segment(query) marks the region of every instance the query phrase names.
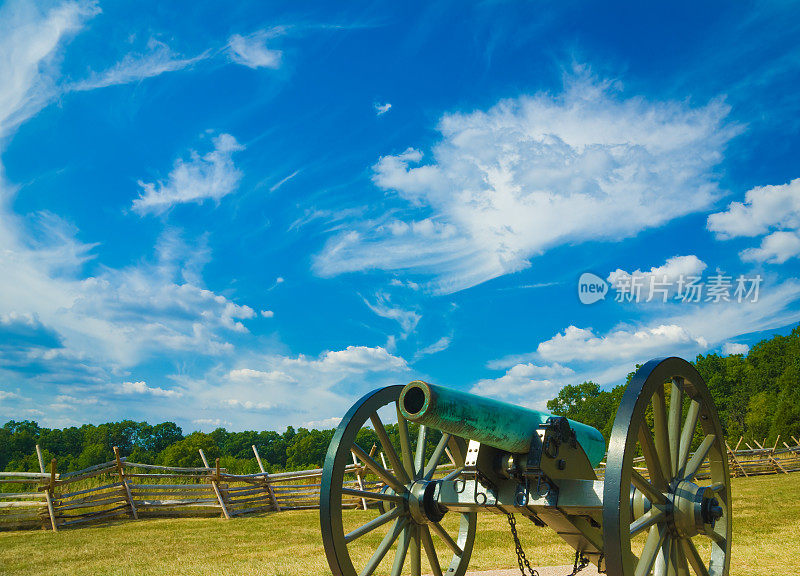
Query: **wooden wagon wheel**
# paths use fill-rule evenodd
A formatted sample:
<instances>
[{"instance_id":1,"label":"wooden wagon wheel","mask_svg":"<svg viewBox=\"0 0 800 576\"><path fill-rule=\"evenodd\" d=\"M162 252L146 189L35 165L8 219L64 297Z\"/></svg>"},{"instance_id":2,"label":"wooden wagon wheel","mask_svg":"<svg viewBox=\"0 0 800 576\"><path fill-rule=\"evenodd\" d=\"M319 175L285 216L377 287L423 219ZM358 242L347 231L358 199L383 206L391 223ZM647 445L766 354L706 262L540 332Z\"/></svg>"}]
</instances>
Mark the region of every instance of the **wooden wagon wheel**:
<instances>
[{"instance_id":1,"label":"wooden wagon wheel","mask_svg":"<svg viewBox=\"0 0 800 576\"><path fill-rule=\"evenodd\" d=\"M428 462L424 461L427 429L420 427L415 454L412 453L407 421L395 407L403 386L390 386L367 394L352 407L339 424L326 456L321 485L320 516L324 547L329 564L335 576L371 576L393 550L392 576L406 573L416 576L421 575L421 557L424 550L434 576L462 576L466 570L475 538L477 513L460 513L457 532L452 534L440 523L446 512L437 510L419 510L419 503L433 501L427 495L415 493L418 489L435 485L425 481L431 479L448 445L457 440L445 433ZM354 497L382 505L371 507L376 516L352 530L344 531L343 502ZM347 466L352 464L352 454L385 485L371 490L362 490L343 486ZM387 461L388 468L377 462L356 441L357 435L369 423L377 436ZM369 558L358 560L352 549L354 542L374 530L385 534ZM397 412L400 450L394 448L378 411L388 408ZM446 567L440 564L434 540L453 551L452 559Z\"/></svg>"},{"instance_id":2,"label":"wooden wagon wheel","mask_svg":"<svg viewBox=\"0 0 800 576\"><path fill-rule=\"evenodd\" d=\"M715 406L704 381L692 365L681 358L653 359L639 369L626 389L614 422L609 447L604 488L603 530L604 550L608 573L621 576L669 575L684 576L690 574L690 568L698 576L727 576L730 564L731 538L731 487L724 437ZM696 475L705 461L710 478L707 485L699 485ZM647 536L637 556L632 547L632 538L645 532ZM634 458L642 454L648 478L634 467ZM690 452L699 426L701 442L691 456ZM711 548L705 555L698 551L698 544L701 550ZM652 416L652 434L648 420ZM670 388L668 401L665 386Z\"/></svg>"}]
</instances>

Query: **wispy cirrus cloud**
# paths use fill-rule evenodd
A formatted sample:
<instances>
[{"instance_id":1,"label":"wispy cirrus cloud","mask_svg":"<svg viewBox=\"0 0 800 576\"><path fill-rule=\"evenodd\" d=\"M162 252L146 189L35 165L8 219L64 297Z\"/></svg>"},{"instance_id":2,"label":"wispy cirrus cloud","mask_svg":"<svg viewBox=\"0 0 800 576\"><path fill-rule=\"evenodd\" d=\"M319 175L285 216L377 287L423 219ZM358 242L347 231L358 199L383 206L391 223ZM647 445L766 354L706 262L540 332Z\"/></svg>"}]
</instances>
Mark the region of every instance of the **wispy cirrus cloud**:
<instances>
[{"instance_id":1,"label":"wispy cirrus cloud","mask_svg":"<svg viewBox=\"0 0 800 576\"><path fill-rule=\"evenodd\" d=\"M143 191L138 198L133 201L132 209L141 215L150 213L161 214L177 204L192 203L201 203L209 199L217 201L236 190L242 177L242 173L233 163L233 154L245 149L231 134L220 134L212 139L213 149L202 156L192 149L188 160L178 159L175 164L166 181L151 183L139 181L139 185Z\"/></svg>"},{"instance_id":2,"label":"wispy cirrus cloud","mask_svg":"<svg viewBox=\"0 0 800 576\"><path fill-rule=\"evenodd\" d=\"M422 272L433 278L429 287L439 293L454 292L530 266L529 259L557 245L594 240L618 240L710 206L719 193L713 169L720 160L726 144L739 130L725 121L729 108L719 99L694 109L685 103L652 101L641 97L625 98L615 82L601 80L581 69L566 78L564 91L557 95L544 93L501 101L487 111L445 114L437 125L441 136L426 164L422 151L411 148L400 154L384 156L374 166L373 182L380 188L397 195L407 204L404 218L395 211L369 226L356 224L331 238L314 260L314 271L323 276L374 269Z\"/></svg>"},{"instance_id":3,"label":"wispy cirrus cloud","mask_svg":"<svg viewBox=\"0 0 800 576\"><path fill-rule=\"evenodd\" d=\"M146 52L127 54L117 63L110 68L98 73L94 73L88 78L66 85L64 91L84 91L137 82L169 72L174 72L188 68L201 61L211 57L212 51L208 50L198 55L190 57L183 57L173 52L168 45L151 37L147 44Z\"/></svg>"},{"instance_id":4,"label":"wispy cirrus cloud","mask_svg":"<svg viewBox=\"0 0 800 576\"><path fill-rule=\"evenodd\" d=\"M0 138L6 137L23 122L37 113L57 96L58 58L62 52L66 39L81 30L87 21L100 12L96 2L66 2L46 10L31 2L11 0L0 6L0 70L2 74L0 85Z\"/></svg>"}]
</instances>

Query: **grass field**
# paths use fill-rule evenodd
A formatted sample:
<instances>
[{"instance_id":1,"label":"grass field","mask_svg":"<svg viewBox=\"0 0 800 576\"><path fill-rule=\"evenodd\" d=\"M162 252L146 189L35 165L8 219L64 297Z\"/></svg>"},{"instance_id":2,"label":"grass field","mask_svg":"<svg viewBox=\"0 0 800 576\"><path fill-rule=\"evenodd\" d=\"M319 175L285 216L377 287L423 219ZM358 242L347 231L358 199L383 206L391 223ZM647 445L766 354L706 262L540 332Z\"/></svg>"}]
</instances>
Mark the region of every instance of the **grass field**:
<instances>
[{"instance_id":1,"label":"grass field","mask_svg":"<svg viewBox=\"0 0 800 576\"><path fill-rule=\"evenodd\" d=\"M0 533L0 573L18 575L55 574L61 576L82 574L133 576L165 575L297 575L310 576L330 574L321 545L317 511L296 511L227 521L220 519L183 519L124 521L101 527L67 530L54 534L47 531L24 531ZM740 576L786 574L791 572L798 552L797 535L800 531L800 474L733 479L734 519L732 574ZM487 514L480 516L476 543L470 564L470 570L515 567L514 550L505 517ZM534 565L571 564L571 550L549 529L538 528L520 518L520 534L528 555ZM351 512L355 515L374 516L374 512Z\"/></svg>"}]
</instances>

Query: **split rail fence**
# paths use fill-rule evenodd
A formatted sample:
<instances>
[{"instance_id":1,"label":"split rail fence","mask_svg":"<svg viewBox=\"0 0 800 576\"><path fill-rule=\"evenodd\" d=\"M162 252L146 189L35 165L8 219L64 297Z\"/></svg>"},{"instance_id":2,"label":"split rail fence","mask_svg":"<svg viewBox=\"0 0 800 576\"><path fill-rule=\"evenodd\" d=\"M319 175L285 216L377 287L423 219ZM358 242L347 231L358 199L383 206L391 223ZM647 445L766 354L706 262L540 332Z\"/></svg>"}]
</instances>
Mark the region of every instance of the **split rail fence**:
<instances>
[{"instance_id":1,"label":"split rail fence","mask_svg":"<svg viewBox=\"0 0 800 576\"><path fill-rule=\"evenodd\" d=\"M255 446L253 450L261 472L247 475L229 474L217 459L212 467L201 449L200 456L205 466L194 468L160 466L129 462L115 449L115 459L76 472L58 473L55 458L47 466L37 445L40 472L0 472L0 529L46 528L56 530L124 518L185 517L221 516L228 518L263 512L318 508L322 469L267 474ZM731 476L753 476L767 474L786 474L800 470L800 441L792 436L793 446L785 442L766 447L764 443L739 441L734 448L727 446ZM357 490L375 490L380 485L354 455L345 477L344 486ZM345 507L366 509L368 501L352 495L343 503ZM708 469L706 464L697 475L701 479ZM597 475L602 478L604 470L602 462ZM3 486L18 490L14 492L2 491ZM373 446L369 456L373 457L378 446Z\"/></svg>"}]
</instances>

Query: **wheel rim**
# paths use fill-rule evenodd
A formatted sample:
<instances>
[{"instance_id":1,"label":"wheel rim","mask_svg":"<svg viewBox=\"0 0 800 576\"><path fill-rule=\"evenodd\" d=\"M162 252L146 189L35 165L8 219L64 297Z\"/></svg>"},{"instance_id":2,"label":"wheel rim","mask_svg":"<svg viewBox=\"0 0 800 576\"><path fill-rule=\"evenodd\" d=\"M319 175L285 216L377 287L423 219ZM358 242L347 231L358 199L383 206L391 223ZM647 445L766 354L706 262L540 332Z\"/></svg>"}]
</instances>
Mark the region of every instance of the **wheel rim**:
<instances>
[{"instance_id":1,"label":"wheel rim","mask_svg":"<svg viewBox=\"0 0 800 576\"><path fill-rule=\"evenodd\" d=\"M391 386L367 394L352 407L339 424L328 450L323 471L320 504L320 516L323 542L328 562L335 576L370 576L392 558L391 575L408 574L420 576L423 557L428 562L429 572L437 576L462 576L466 570L475 537L477 513L456 514L460 516L457 532L427 518L420 509L426 481L430 481L448 446L454 447L458 440L445 434L436 445L430 458L426 462L425 455L427 430L421 426L416 439L416 451L412 453L413 444L408 434L408 423L395 407L403 386ZM375 513L371 519L352 530L344 524L343 503L352 497L364 498ZM344 486L348 466L353 464L353 453L358 462L389 487L370 485L358 490ZM368 447L357 445L356 438L368 423L374 431L383 454L379 461L370 457ZM398 419L399 447L393 446L378 411L394 410ZM383 532L383 538L365 559L353 550L363 535ZM449 563L441 562L437 549L453 550ZM452 453L458 460L460 450Z\"/></svg>"},{"instance_id":2,"label":"wheel rim","mask_svg":"<svg viewBox=\"0 0 800 576\"><path fill-rule=\"evenodd\" d=\"M639 369L626 389L614 422L609 447L604 488L604 550L609 574L635 576L666 574L708 576L726 576L729 570L731 543L731 492L726 449L722 430L714 403L702 378L691 364L679 358L653 359ZM634 460L639 453L645 458L637 471ZM707 478L697 480L698 471ZM697 449L691 455L693 439ZM653 430L651 434L649 423L651 418Z\"/></svg>"}]
</instances>

